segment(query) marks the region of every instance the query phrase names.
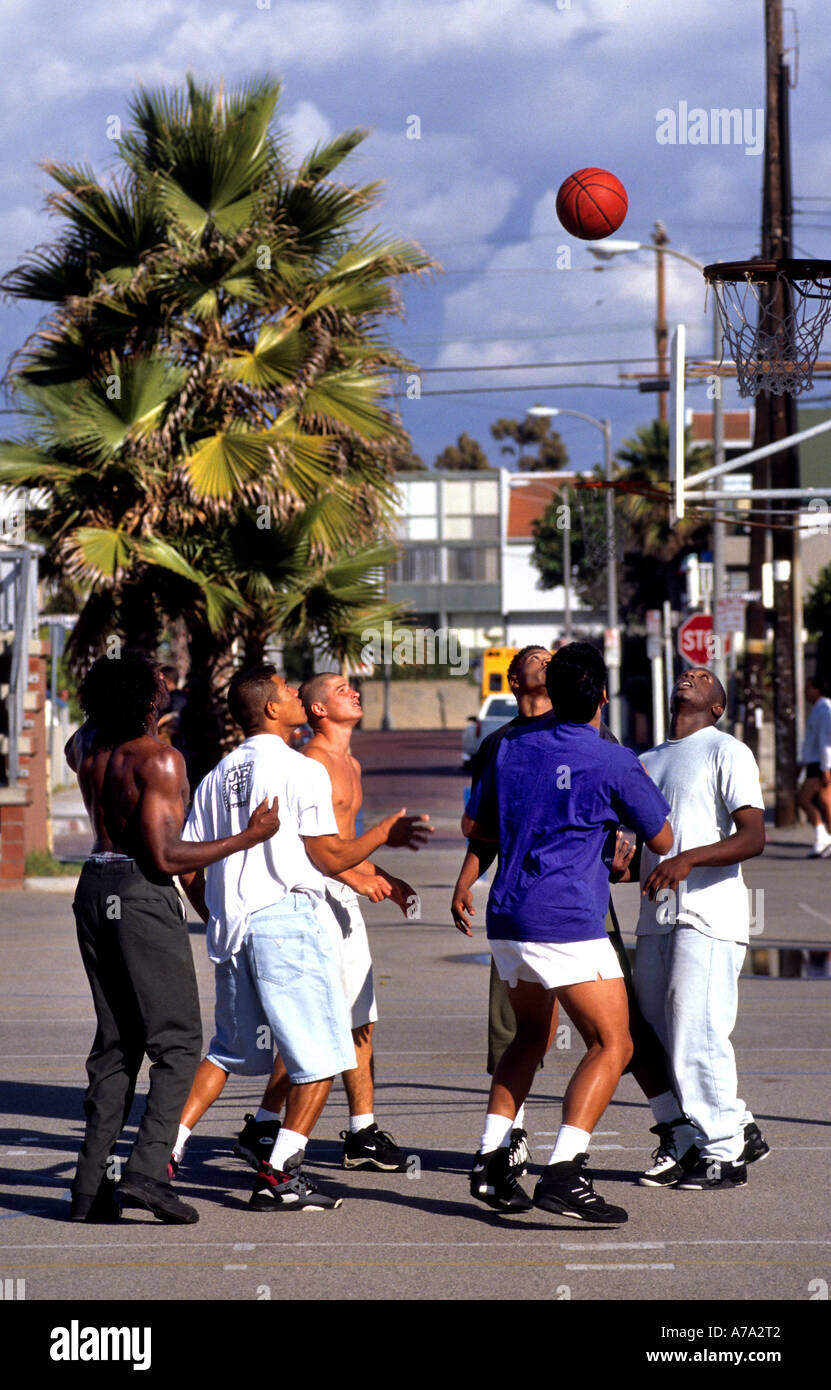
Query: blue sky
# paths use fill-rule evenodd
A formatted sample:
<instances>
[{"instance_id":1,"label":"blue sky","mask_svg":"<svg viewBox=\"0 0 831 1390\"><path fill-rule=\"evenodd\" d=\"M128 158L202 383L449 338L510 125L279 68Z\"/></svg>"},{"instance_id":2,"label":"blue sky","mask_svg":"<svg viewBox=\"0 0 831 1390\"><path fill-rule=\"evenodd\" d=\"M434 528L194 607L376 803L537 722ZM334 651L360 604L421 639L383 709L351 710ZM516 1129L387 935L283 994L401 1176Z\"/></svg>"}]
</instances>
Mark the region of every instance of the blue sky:
<instances>
[{"instance_id":1,"label":"blue sky","mask_svg":"<svg viewBox=\"0 0 831 1390\"><path fill-rule=\"evenodd\" d=\"M343 169L353 181L384 180L378 225L417 240L445 267L441 275L406 292L406 321L393 327L397 342L422 369L488 367L489 372L425 373L421 399L402 402L403 419L426 462L465 429L501 462L487 425L499 416L520 416L535 400L612 418L614 445L653 415L657 398L619 387L618 370L647 370L654 347L654 257L648 253L617 259L599 274L584 245L564 233L553 210L557 187L572 170L591 165L612 169L629 189L629 216L617 236L647 242L657 217L667 225L672 246L703 261L742 258L758 251L763 160L751 143L658 143L662 110L737 108L752 115L764 104L763 0L419 0L130 0L44 0L36 6L2 6L0 32L5 69L0 111L3 149L0 230L3 270L54 233L43 203L47 184L40 160L88 161L103 172L114 156L106 131L110 115L126 119L130 94L137 85L180 84L186 72L227 85L266 71L283 79L282 118L298 154L345 127L368 126L371 135ZM797 201L796 254L831 256L831 134L826 113L831 32L826 0L799 0L799 82L792 94L793 189L800 199L826 195L828 202ZM687 323L690 353L706 354L711 338L703 282L694 269L668 262L667 317ZM599 457L600 434L575 420L558 423L576 467L590 467ZM36 320L32 308L4 305L0 350L5 361ZM532 366L606 358L625 359L619 366ZM486 395L427 395L434 390L497 387ZM687 401L708 408L703 387L697 387ZM793 43L793 27L786 13L786 43ZM813 397L831 395L822 381Z\"/></svg>"}]
</instances>

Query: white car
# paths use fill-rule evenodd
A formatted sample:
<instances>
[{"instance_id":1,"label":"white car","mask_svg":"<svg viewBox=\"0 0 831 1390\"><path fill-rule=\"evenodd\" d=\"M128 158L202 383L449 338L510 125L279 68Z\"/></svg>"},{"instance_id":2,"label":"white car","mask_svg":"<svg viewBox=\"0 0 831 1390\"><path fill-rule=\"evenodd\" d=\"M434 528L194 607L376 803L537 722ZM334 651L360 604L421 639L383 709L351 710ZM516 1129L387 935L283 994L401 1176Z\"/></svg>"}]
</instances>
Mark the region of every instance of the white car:
<instances>
[{"instance_id":1,"label":"white car","mask_svg":"<svg viewBox=\"0 0 831 1390\"><path fill-rule=\"evenodd\" d=\"M485 737L514 718L518 714L517 699L511 694L492 694L485 697L478 714L469 716L467 724L462 733L462 768L466 770Z\"/></svg>"}]
</instances>

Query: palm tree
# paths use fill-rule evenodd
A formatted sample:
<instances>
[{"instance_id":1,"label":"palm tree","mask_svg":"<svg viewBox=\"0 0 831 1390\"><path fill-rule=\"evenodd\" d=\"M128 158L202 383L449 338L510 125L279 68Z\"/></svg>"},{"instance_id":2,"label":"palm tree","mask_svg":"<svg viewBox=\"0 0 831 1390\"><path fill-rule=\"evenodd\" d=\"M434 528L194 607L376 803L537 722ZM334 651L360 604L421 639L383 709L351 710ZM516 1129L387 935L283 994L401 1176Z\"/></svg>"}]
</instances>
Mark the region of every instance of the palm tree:
<instances>
[{"instance_id":1,"label":"palm tree","mask_svg":"<svg viewBox=\"0 0 831 1390\"><path fill-rule=\"evenodd\" d=\"M332 175L365 136L355 129L314 150L295 172L287 167L282 137L273 127L280 84L265 78L224 96L189 79L183 92L139 92L132 103L133 125L119 145L120 171L104 184L86 167L47 165L56 188L49 200L63 227L57 242L32 254L3 281L6 294L49 303L53 310L12 364L8 384L25 426L19 438L0 441L0 483L46 490L50 506L36 527L48 544L46 574L78 595L80 615L70 652L77 665L113 631L153 648L170 620L184 613L191 643L191 685L208 666L214 696L231 641L246 652L262 648L264 627L273 620L312 622L315 604L295 601L335 564L359 563L360 554L390 531L394 494L392 458L407 445L399 421L385 401L389 371L407 366L388 338L384 321L399 308L396 281L426 272L433 264L417 246L364 230L361 222L378 197L378 187L339 183ZM240 539L250 535L254 516L272 560L251 577ZM289 607L277 603L281 565Z\"/></svg>"}]
</instances>

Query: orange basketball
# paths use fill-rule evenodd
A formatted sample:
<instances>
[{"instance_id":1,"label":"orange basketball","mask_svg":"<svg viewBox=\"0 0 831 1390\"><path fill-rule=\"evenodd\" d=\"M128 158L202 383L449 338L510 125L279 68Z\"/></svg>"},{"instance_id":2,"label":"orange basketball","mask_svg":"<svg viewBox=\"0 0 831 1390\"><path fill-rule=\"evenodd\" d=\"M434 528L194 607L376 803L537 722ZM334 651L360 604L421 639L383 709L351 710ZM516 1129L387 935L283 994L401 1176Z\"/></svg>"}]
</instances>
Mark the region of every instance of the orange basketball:
<instances>
[{"instance_id":1,"label":"orange basketball","mask_svg":"<svg viewBox=\"0 0 831 1390\"><path fill-rule=\"evenodd\" d=\"M625 188L618 178L609 171L599 168L585 168L572 173L562 184L557 194L556 209L559 220L568 233L578 238L587 240L602 239L617 230L625 219L628 208L628 198Z\"/></svg>"}]
</instances>

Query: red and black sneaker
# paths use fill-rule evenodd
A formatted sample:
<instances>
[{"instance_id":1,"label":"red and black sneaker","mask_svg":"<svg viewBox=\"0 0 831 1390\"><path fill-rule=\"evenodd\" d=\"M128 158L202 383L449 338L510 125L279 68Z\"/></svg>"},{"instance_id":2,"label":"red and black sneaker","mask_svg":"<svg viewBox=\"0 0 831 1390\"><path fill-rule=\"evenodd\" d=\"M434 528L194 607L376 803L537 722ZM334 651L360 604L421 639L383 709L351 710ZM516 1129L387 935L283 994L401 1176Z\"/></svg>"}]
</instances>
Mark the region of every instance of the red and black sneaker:
<instances>
[{"instance_id":1,"label":"red and black sneaker","mask_svg":"<svg viewBox=\"0 0 831 1390\"><path fill-rule=\"evenodd\" d=\"M248 1209L259 1211L295 1211L302 1210L317 1211L334 1210L340 1207L343 1199L320 1191L315 1184L308 1180L301 1172L302 1155L298 1154L287 1160L285 1170L276 1170L267 1162L260 1163Z\"/></svg>"}]
</instances>

